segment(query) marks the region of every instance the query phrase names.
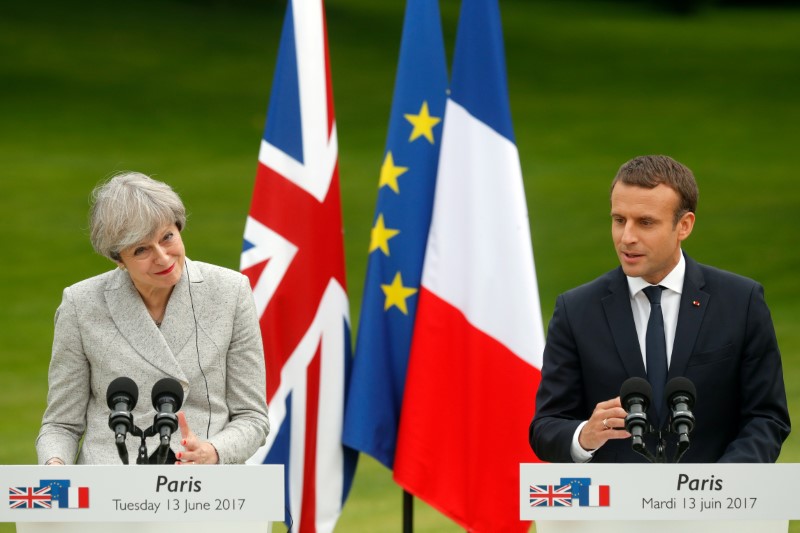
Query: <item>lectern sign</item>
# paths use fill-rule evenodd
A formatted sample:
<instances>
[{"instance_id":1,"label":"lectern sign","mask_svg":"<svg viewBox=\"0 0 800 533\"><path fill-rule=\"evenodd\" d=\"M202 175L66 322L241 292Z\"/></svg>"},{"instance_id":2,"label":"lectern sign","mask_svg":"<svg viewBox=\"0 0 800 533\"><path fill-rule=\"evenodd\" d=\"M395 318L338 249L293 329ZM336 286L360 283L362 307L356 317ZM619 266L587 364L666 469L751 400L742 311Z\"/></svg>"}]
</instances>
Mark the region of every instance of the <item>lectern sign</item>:
<instances>
[{"instance_id":1,"label":"lectern sign","mask_svg":"<svg viewBox=\"0 0 800 533\"><path fill-rule=\"evenodd\" d=\"M525 520L773 520L800 519L800 507L795 502L800 489L800 464L522 464L520 470L520 519Z\"/></svg>"},{"instance_id":2,"label":"lectern sign","mask_svg":"<svg viewBox=\"0 0 800 533\"><path fill-rule=\"evenodd\" d=\"M141 466L0 466L0 486L7 495L7 501L0 506L0 522L155 522L186 521L190 522L223 521L265 522L282 520L284 515L284 496L283 467L279 465L237 466Z\"/></svg>"}]
</instances>

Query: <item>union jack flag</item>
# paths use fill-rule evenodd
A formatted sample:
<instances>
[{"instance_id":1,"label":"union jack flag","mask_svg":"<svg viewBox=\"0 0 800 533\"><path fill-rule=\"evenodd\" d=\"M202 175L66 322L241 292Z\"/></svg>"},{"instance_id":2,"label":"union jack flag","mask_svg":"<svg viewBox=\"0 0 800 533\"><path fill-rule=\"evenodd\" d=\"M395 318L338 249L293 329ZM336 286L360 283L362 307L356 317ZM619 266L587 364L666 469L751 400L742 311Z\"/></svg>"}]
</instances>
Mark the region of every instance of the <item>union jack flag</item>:
<instances>
[{"instance_id":1,"label":"union jack flag","mask_svg":"<svg viewBox=\"0 0 800 533\"><path fill-rule=\"evenodd\" d=\"M287 6L249 215L245 227L240 270L249 277L260 319L267 371L267 395L271 428L266 444L248 463L285 464L287 512L286 523L296 531L332 531L351 486L357 454L342 446L341 439L346 388L351 362L349 305L346 292L336 126L322 1L291 0Z\"/></svg>"},{"instance_id":2,"label":"union jack flag","mask_svg":"<svg viewBox=\"0 0 800 533\"><path fill-rule=\"evenodd\" d=\"M567 506L571 506L572 502L572 486L568 484L563 486L545 485L530 485L530 507L544 506L548 507Z\"/></svg>"},{"instance_id":3,"label":"union jack flag","mask_svg":"<svg viewBox=\"0 0 800 533\"><path fill-rule=\"evenodd\" d=\"M31 509L36 508L51 509L51 499L50 486L36 488L30 487L9 487L9 509Z\"/></svg>"}]
</instances>

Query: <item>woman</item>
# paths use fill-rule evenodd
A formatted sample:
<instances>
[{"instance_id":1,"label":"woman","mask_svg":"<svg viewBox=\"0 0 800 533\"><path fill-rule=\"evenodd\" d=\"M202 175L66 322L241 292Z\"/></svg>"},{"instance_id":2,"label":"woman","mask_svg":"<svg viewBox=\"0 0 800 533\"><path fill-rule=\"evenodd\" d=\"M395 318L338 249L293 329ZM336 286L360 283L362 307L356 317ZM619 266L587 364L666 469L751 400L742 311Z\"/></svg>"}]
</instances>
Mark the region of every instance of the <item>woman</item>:
<instances>
[{"instance_id":1,"label":"woman","mask_svg":"<svg viewBox=\"0 0 800 533\"><path fill-rule=\"evenodd\" d=\"M136 172L117 175L94 190L90 218L91 241L95 251L115 262L118 268L66 288L56 315L47 404L36 445L40 464L120 464L120 457L108 421L110 412L106 400L107 387L114 379L125 375L137 383L141 396L132 412L136 426L144 430L151 425L156 412L149 400L153 385L162 378L177 379L184 391L183 408L179 414L180 434L170 440L177 464L244 463L265 441L268 430L264 358L258 319L248 279L240 273L187 259L181 235L187 217L179 196L167 185ZM136 457L140 439L127 435L128 457ZM158 438L150 438L150 452L158 445Z\"/></svg>"}]
</instances>

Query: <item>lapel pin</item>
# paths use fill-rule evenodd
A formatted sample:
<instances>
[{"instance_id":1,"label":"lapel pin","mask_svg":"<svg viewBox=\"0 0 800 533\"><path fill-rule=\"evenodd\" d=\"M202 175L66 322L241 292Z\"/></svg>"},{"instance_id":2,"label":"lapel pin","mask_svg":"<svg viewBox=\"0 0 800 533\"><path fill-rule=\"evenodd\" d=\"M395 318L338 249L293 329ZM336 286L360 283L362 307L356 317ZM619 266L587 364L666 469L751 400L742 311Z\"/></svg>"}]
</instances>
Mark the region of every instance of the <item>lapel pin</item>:
<instances>
[{"instance_id":1,"label":"lapel pin","mask_svg":"<svg viewBox=\"0 0 800 533\"><path fill-rule=\"evenodd\" d=\"M692 305L696 307L700 307L700 301L696 300L693 300L692 303Z\"/></svg>"}]
</instances>

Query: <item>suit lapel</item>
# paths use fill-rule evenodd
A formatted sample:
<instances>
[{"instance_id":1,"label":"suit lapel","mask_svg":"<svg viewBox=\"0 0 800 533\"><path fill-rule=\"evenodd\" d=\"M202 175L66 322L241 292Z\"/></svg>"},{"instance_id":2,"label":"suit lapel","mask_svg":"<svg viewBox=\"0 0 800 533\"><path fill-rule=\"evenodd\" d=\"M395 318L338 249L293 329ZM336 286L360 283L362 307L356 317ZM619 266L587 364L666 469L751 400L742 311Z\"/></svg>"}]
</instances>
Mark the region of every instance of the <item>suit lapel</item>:
<instances>
[{"instance_id":1,"label":"suit lapel","mask_svg":"<svg viewBox=\"0 0 800 533\"><path fill-rule=\"evenodd\" d=\"M193 336L195 332L195 315L197 310L193 308L193 303L196 308L198 285L202 285L202 275L193 263L187 259L185 263L186 267L178 283L175 287L170 297L161 327L161 332L176 360L181 363L183 350L187 343ZM194 359L196 356L195 349L187 350L186 358L191 351L192 364L197 364Z\"/></svg>"},{"instance_id":2,"label":"suit lapel","mask_svg":"<svg viewBox=\"0 0 800 533\"><path fill-rule=\"evenodd\" d=\"M154 366L167 374L185 382L186 378L174 356L170 346L151 318L141 298L129 276L120 270L116 270L105 291L105 298L112 318L117 328L133 349L144 359Z\"/></svg>"},{"instance_id":3,"label":"suit lapel","mask_svg":"<svg viewBox=\"0 0 800 533\"><path fill-rule=\"evenodd\" d=\"M705 285L704 277L697 262L685 255L686 268L683 291L681 296L676 333L673 346L668 375L668 379L678 376L683 376L696 341L709 299L710 295L702 290Z\"/></svg>"},{"instance_id":4,"label":"suit lapel","mask_svg":"<svg viewBox=\"0 0 800 533\"><path fill-rule=\"evenodd\" d=\"M604 309L609 327L622 362L629 376L647 378L633 318L627 280L619 267L614 273L613 278L609 285L610 294L602 299Z\"/></svg>"}]
</instances>

